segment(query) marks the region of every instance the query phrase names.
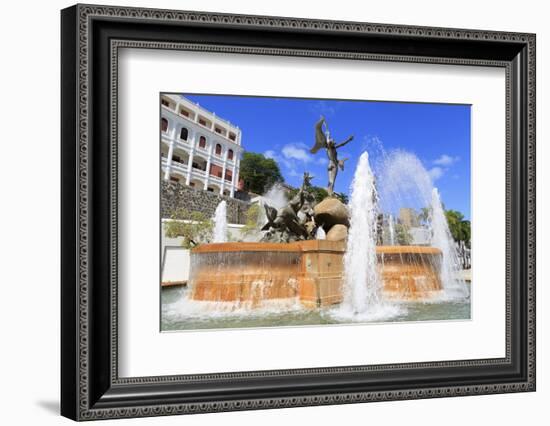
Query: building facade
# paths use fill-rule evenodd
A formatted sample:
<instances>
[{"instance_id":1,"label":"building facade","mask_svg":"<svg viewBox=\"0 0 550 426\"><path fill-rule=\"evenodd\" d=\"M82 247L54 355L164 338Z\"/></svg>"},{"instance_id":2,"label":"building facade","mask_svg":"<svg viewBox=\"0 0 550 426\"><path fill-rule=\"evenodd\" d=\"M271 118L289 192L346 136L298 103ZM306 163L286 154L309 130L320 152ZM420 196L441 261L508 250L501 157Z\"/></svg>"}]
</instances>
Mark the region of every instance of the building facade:
<instances>
[{"instance_id":1,"label":"building facade","mask_svg":"<svg viewBox=\"0 0 550 426\"><path fill-rule=\"evenodd\" d=\"M399 213L399 219L401 223L409 228L418 227L419 223L418 216L416 212L413 208L400 208Z\"/></svg>"},{"instance_id":2,"label":"building facade","mask_svg":"<svg viewBox=\"0 0 550 426\"><path fill-rule=\"evenodd\" d=\"M243 151L241 144L242 133L238 127L219 117L183 96L170 94L162 94L161 99L161 176L165 181L176 182L200 189L232 197L239 188L239 168L241 155Z\"/></svg>"}]
</instances>

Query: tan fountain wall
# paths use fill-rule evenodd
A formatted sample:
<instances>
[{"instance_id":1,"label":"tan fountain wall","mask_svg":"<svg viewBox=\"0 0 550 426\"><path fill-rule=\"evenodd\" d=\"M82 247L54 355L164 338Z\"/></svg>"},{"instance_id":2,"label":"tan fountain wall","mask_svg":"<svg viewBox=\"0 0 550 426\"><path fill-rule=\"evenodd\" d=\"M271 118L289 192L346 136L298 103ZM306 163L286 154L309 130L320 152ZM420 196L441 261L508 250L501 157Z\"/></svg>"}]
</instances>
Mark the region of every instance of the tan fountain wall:
<instances>
[{"instance_id":1,"label":"tan fountain wall","mask_svg":"<svg viewBox=\"0 0 550 426\"><path fill-rule=\"evenodd\" d=\"M428 299L436 295L442 288L440 277L441 251L435 247L412 246L379 246L377 250L377 257L381 279L382 279L384 297L396 300L405 300Z\"/></svg>"},{"instance_id":2,"label":"tan fountain wall","mask_svg":"<svg viewBox=\"0 0 550 426\"><path fill-rule=\"evenodd\" d=\"M219 243L202 245L192 250L191 255L191 273L189 283L192 292L191 297L195 300L223 302L237 302L248 303L253 306L270 299L283 299L296 297L301 276L301 254L298 246L289 244L267 243L243 243Z\"/></svg>"},{"instance_id":3,"label":"tan fountain wall","mask_svg":"<svg viewBox=\"0 0 550 426\"><path fill-rule=\"evenodd\" d=\"M312 308L340 303L342 299L343 256L345 252L345 245L343 241L312 240L292 243L230 243L204 244L192 250L191 257L191 273L190 280L191 296L193 300L220 302L237 302L255 306L267 300L298 298L302 305ZM441 288L439 277L440 250L429 247L405 246L377 247L378 262L383 283L384 294L393 299L415 299L429 297Z\"/></svg>"}]
</instances>

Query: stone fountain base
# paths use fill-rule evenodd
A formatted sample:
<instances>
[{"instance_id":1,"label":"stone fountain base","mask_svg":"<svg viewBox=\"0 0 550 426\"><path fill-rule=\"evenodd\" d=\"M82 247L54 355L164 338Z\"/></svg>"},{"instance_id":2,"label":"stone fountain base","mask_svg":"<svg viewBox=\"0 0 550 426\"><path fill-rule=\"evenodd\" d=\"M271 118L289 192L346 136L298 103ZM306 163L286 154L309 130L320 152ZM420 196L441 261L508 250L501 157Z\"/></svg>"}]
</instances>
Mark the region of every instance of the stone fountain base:
<instances>
[{"instance_id":1,"label":"stone fountain base","mask_svg":"<svg viewBox=\"0 0 550 426\"><path fill-rule=\"evenodd\" d=\"M226 243L204 244L191 251L191 273L189 284L192 299L199 301L230 302L253 307L270 300L297 299L304 307L313 308L336 304L342 302L343 256L345 252L345 241L309 240L290 243ZM411 300L425 298L442 289L439 277L440 250L429 247L405 246L376 247L385 296L394 299Z\"/></svg>"},{"instance_id":2,"label":"stone fountain base","mask_svg":"<svg viewBox=\"0 0 550 426\"><path fill-rule=\"evenodd\" d=\"M382 279L384 297L394 300L424 300L432 298L443 289L440 277L441 257L441 251L435 247L413 246L378 246L377 251L377 256L380 273Z\"/></svg>"},{"instance_id":3,"label":"stone fountain base","mask_svg":"<svg viewBox=\"0 0 550 426\"><path fill-rule=\"evenodd\" d=\"M217 302L237 302L254 306L260 305L264 300L297 298L306 307L326 306L341 301L342 259L345 248L345 243L322 240L310 240L290 243L224 243L204 244L191 251L191 273L189 285L191 289L191 298L195 300Z\"/></svg>"}]
</instances>

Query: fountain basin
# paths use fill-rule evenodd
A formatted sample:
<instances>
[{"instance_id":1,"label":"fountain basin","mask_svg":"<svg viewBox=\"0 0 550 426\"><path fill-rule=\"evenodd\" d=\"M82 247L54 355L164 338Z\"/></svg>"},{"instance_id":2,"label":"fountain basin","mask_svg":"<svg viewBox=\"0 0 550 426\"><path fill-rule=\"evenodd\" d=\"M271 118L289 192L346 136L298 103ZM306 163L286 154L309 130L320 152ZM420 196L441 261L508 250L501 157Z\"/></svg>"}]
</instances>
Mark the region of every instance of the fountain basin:
<instances>
[{"instance_id":1,"label":"fountain basin","mask_svg":"<svg viewBox=\"0 0 550 426\"><path fill-rule=\"evenodd\" d=\"M288 244L262 243L217 243L203 245L191 251L191 267L190 286L192 291L191 296L194 300L222 302L237 302L241 304L259 305L262 301L272 299L286 299L296 297L300 272L300 254L296 247Z\"/></svg>"},{"instance_id":2,"label":"fountain basin","mask_svg":"<svg viewBox=\"0 0 550 426\"><path fill-rule=\"evenodd\" d=\"M231 302L241 306L259 306L266 301L296 299L305 307L310 308L332 305L342 302L343 264L345 245L344 241L309 240L290 243L262 243L236 242L205 244L191 250L191 272L189 283L192 300L216 302ZM384 295L393 299L412 300L430 297L442 288L439 277L440 251L432 247L406 246L380 246L376 248L379 272L383 282Z\"/></svg>"},{"instance_id":3,"label":"fountain basin","mask_svg":"<svg viewBox=\"0 0 550 426\"><path fill-rule=\"evenodd\" d=\"M440 276L442 252L438 248L421 246L379 246L376 250L380 276L382 280L384 297L395 300L407 300L430 299L436 296L443 289Z\"/></svg>"},{"instance_id":4,"label":"fountain basin","mask_svg":"<svg viewBox=\"0 0 550 426\"><path fill-rule=\"evenodd\" d=\"M191 272L189 283L192 300L219 302L229 302L257 306L266 300L283 299L298 299L305 307L315 307L338 303L341 299L342 258L345 248L344 243L324 240L310 240L291 243L254 243L240 242L205 244L191 250Z\"/></svg>"}]
</instances>

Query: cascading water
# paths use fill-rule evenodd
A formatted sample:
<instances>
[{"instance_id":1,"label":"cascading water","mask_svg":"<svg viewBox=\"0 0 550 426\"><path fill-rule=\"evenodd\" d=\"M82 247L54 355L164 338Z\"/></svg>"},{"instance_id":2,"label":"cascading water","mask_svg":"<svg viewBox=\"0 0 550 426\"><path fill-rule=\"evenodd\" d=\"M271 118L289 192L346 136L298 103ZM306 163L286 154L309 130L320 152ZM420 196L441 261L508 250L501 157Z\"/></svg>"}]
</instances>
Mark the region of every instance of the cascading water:
<instances>
[{"instance_id":1,"label":"cascading water","mask_svg":"<svg viewBox=\"0 0 550 426\"><path fill-rule=\"evenodd\" d=\"M302 255L275 247L262 252L223 251L218 248L211 254L194 253L188 287L174 303L163 305L163 317L186 325L190 318L202 323L216 318L234 324L259 321L263 324L269 315L301 317L309 315L331 316L330 322L366 322L405 318L418 307L401 301L426 301L456 305L467 302L469 290L458 274L460 270L456 247L452 239L438 192L433 186L429 173L415 155L404 151L395 151L388 153L384 152L375 177L366 151L359 159L350 191L350 225L343 262L342 283L342 303L332 308L311 311L302 304L300 291L301 263ZM409 207L419 212L427 213L415 226L422 226L428 238L425 243L437 248L434 254L410 254L395 245L402 241L407 230L403 222L395 218L402 207ZM288 201L282 187L274 186L259 201L258 229L265 223L263 203L275 208L283 207ZM223 200L215 209L213 243L227 242L227 205ZM407 289L412 280L418 294L426 295L425 299L407 299L401 288ZM393 246L381 251L376 245L379 230L384 233L383 241ZM430 286L429 271L436 271L437 283L441 280L443 291L439 285L434 291ZM379 212L384 212L387 219L385 228L380 230ZM315 239L326 239L325 229L318 228ZM393 292L390 279L404 286ZM238 297L233 297L233 292L241 292Z\"/></svg>"},{"instance_id":2,"label":"cascading water","mask_svg":"<svg viewBox=\"0 0 550 426\"><path fill-rule=\"evenodd\" d=\"M301 272L298 251L271 251L217 251L194 254L191 259L191 271L188 288L184 289L182 296L173 303L163 306L163 313L169 320L197 319L201 321L217 318L231 319L235 321L247 318L260 318L266 315L276 315L299 312L303 310L298 297L297 279ZM241 297L234 300L229 297L233 291L241 293ZM209 296L205 299L192 297L195 292Z\"/></svg>"},{"instance_id":3,"label":"cascading water","mask_svg":"<svg viewBox=\"0 0 550 426\"><path fill-rule=\"evenodd\" d=\"M316 233L315 238L318 240L325 240L326 238L326 234L323 228L324 227L319 226L316 231Z\"/></svg>"},{"instance_id":4,"label":"cascading water","mask_svg":"<svg viewBox=\"0 0 550 426\"><path fill-rule=\"evenodd\" d=\"M416 155L406 151L400 150L395 150L383 155L380 162L376 166L377 186L379 198L379 203L381 210L393 215L399 213L400 208L404 207L408 207L419 210L430 205L433 185L432 180L428 172Z\"/></svg>"},{"instance_id":5,"label":"cascading water","mask_svg":"<svg viewBox=\"0 0 550 426\"><path fill-rule=\"evenodd\" d=\"M361 156L353 179L349 206L350 212L350 225L344 262L343 293L343 301L335 313L339 316L360 320L382 318L395 315L396 309L390 309L381 301L381 281L377 268L376 243L377 197L374 177L369 164L368 152L364 152Z\"/></svg>"},{"instance_id":6,"label":"cascading water","mask_svg":"<svg viewBox=\"0 0 550 426\"><path fill-rule=\"evenodd\" d=\"M440 249L442 253L441 263L438 267L443 288L442 299L450 300L467 296L468 290L459 273L460 269L456 249L447 222L439 195L428 172L416 155L402 150L396 150L384 155L377 167L377 184L379 191L379 202L383 211L390 212L398 212L401 207L409 207L419 211L426 208L429 212L426 225L429 230L428 234L431 235L430 245Z\"/></svg>"},{"instance_id":7,"label":"cascading water","mask_svg":"<svg viewBox=\"0 0 550 426\"><path fill-rule=\"evenodd\" d=\"M280 184L275 184L261 197L262 201L266 203L270 206L279 209L285 207L288 201L285 190Z\"/></svg>"},{"instance_id":8,"label":"cascading water","mask_svg":"<svg viewBox=\"0 0 550 426\"><path fill-rule=\"evenodd\" d=\"M227 205L225 200L222 200L216 208L214 218L213 242L218 243L227 242Z\"/></svg>"},{"instance_id":9,"label":"cascading water","mask_svg":"<svg viewBox=\"0 0 550 426\"><path fill-rule=\"evenodd\" d=\"M286 192L280 184L274 184L267 192L256 200L258 211L254 228L246 230L246 234L242 235L242 240L246 242L255 242L261 240L263 233L260 229L266 224L267 220L265 209L265 205L278 209L284 207L288 202Z\"/></svg>"},{"instance_id":10,"label":"cascading water","mask_svg":"<svg viewBox=\"0 0 550 426\"><path fill-rule=\"evenodd\" d=\"M395 245L395 237L394 220L392 215L390 213L388 220L388 226L390 242L390 245Z\"/></svg>"},{"instance_id":11,"label":"cascading water","mask_svg":"<svg viewBox=\"0 0 550 426\"><path fill-rule=\"evenodd\" d=\"M460 276L461 267L458 254L450 231L437 188L433 188L430 210L431 245L440 249L442 253L441 275L441 279L447 298L458 298L467 296L467 288L465 283Z\"/></svg>"}]
</instances>

